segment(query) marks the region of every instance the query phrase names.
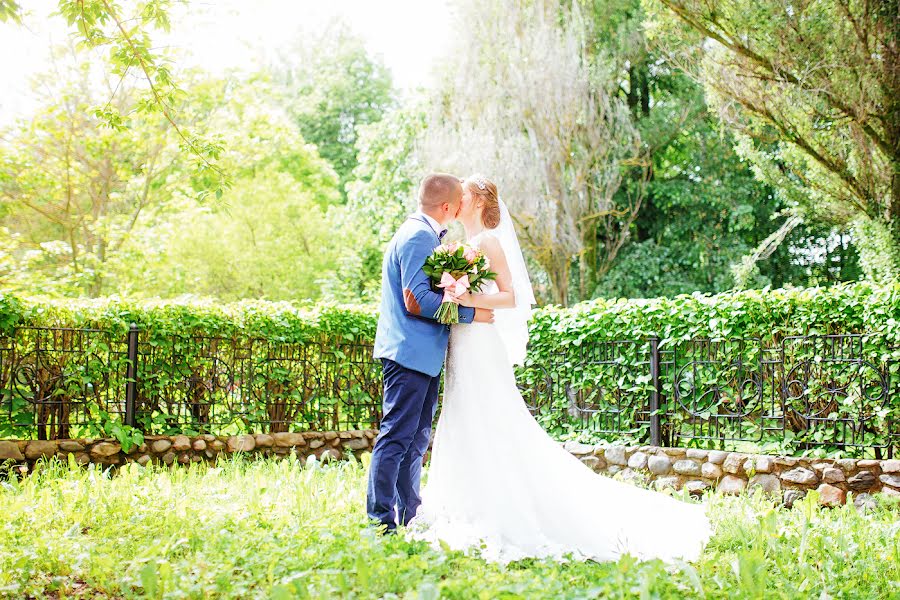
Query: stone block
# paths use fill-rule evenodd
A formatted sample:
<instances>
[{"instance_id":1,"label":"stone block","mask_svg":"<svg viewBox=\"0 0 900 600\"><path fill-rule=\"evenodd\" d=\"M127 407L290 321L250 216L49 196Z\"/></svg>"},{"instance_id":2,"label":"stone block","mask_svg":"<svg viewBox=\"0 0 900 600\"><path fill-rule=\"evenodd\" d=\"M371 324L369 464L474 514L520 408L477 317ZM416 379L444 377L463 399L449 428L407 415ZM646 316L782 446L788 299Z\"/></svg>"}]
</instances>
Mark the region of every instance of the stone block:
<instances>
[{"instance_id":1,"label":"stone block","mask_svg":"<svg viewBox=\"0 0 900 600\"><path fill-rule=\"evenodd\" d=\"M765 474L770 473L774 470L775 465L774 458L767 456L758 456L754 458L754 471L757 473L761 473Z\"/></svg>"},{"instance_id":2,"label":"stone block","mask_svg":"<svg viewBox=\"0 0 900 600\"><path fill-rule=\"evenodd\" d=\"M306 445L306 441L304 437L301 433L293 432L279 432L272 435L276 447L287 448Z\"/></svg>"},{"instance_id":3,"label":"stone block","mask_svg":"<svg viewBox=\"0 0 900 600\"><path fill-rule=\"evenodd\" d=\"M708 453L708 461L713 464L718 465L722 465L727 457L728 453L724 451L715 450Z\"/></svg>"},{"instance_id":4,"label":"stone block","mask_svg":"<svg viewBox=\"0 0 900 600\"><path fill-rule=\"evenodd\" d=\"M677 474L692 476L701 476L701 467L697 462L687 459L675 461L673 469Z\"/></svg>"},{"instance_id":5,"label":"stone block","mask_svg":"<svg viewBox=\"0 0 900 600\"><path fill-rule=\"evenodd\" d=\"M0 460L8 460L21 461L25 458L18 446L18 445L10 441L0 441Z\"/></svg>"},{"instance_id":6,"label":"stone block","mask_svg":"<svg viewBox=\"0 0 900 600\"><path fill-rule=\"evenodd\" d=\"M675 476L670 476L666 477L661 477L655 480L654 485L657 490L662 490L668 488L680 490L682 486L682 481L679 477Z\"/></svg>"},{"instance_id":7,"label":"stone block","mask_svg":"<svg viewBox=\"0 0 900 600\"><path fill-rule=\"evenodd\" d=\"M733 474L741 474L744 470L744 464L747 458L746 455L738 453L730 453L723 462L723 469L726 473Z\"/></svg>"},{"instance_id":8,"label":"stone block","mask_svg":"<svg viewBox=\"0 0 900 600\"><path fill-rule=\"evenodd\" d=\"M730 475L725 475L716 487L717 491L723 494L736 495L741 493L747 487L747 482L743 479L734 475L728 474Z\"/></svg>"},{"instance_id":9,"label":"stone block","mask_svg":"<svg viewBox=\"0 0 900 600\"><path fill-rule=\"evenodd\" d=\"M169 450L172 446L171 440L166 439L160 439L155 441L151 444L151 448L153 452L159 454L164 453Z\"/></svg>"},{"instance_id":10,"label":"stone block","mask_svg":"<svg viewBox=\"0 0 900 600\"><path fill-rule=\"evenodd\" d=\"M667 455L657 455L648 457L648 470L655 475L666 475L671 471L672 465L671 461Z\"/></svg>"},{"instance_id":11,"label":"stone block","mask_svg":"<svg viewBox=\"0 0 900 600\"><path fill-rule=\"evenodd\" d=\"M751 478L748 485L748 489L752 491L753 489L758 488L762 489L767 495L775 495L781 491L781 483L777 476L766 473L758 473Z\"/></svg>"},{"instance_id":12,"label":"stone block","mask_svg":"<svg viewBox=\"0 0 900 600\"><path fill-rule=\"evenodd\" d=\"M633 469L637 469L641 470L646 468L648 463L648 457L646 453L641 451L636 451L628 460L628 467Z\"/></svg>"},{"instance_id":13,"label":"stone block","mask_svg":"<svg viewBox=\"0 0 900 600\"><path fill-rule=\"evenodd\" d=\"M364 438L354 438L352 439L347 439L343 444L343 448L350 450L363 450L369 448L369 441ZM596 457L589 456L588 458L592 458L596 460Z\"/></svg>"},{"instance_id":14,"label":"stone block","mask_svg":"<svg viewBox=\"0 0 900 600\"><path fill-rule=\"evenodd\" d=\"M844 504L846 500L846 492L840 488L823 482L817 489L819 496L819 503L824 506L839 506Z\"/></svg>"},{"instance_id":15,"label":"stone block","mask_svg":"<svg viewBox=\"0 0 900 600\"><path fill-rule=\"evenodd\" d=\"M119 443L101 442L94 445L90 450L91 455L95 457L104 458L115 456L121 451L121 446Z\"/></svg>"},{"instance_id":16,"label":"stone block","mask_svg":"<svg viewBox=\"0 0 900 600\"><path fill-rule=\"evenodd\" d=\"M807 493L806 490L788 489L783 491L783 498L782 502L787 508L791 508L796 501L800 500L805 497Z\"/></svg>"},{"instance_id":17,"label":"stone block","mask_svg":"<svg viewBox=\"0 0 900 600\"><path fill-rule=\"evenodd\" d=\"M866 470L861 470L860 472L847 479L847 485L849 489L857 492L868 491L875 485L878 479L873 472Z\"/></svg>"},{"instance_id":18,"label":"stone block","mask_svg":"<svg viewBox=\"0 0 900 600\"><path fill-rule=\"evenodd\" d=\"M837 459L833 464L845 472L845 474L852 473L856 468L856 459Z\"/></svg>"},{"instance_id":19,"label":"stone block","mask_svg":"<svg viewBox=\"0 0 900 600\"><path fill-rule=\"evenodd\" d=\"M274 444L274 437L269 434L258 434L254 436L255 438L255 447L272 447Z\"/></svg>"},{"instance_id":20,"label":"stone block","mask_svg":"<svg viewBox=\"0 0 900 600\"><path fill-rule=\"evenodd\" d=\"M816 474L810 470L802 467L798 467L781 474L781 480L798 485L810 486L816 484L818 481Z\"/></svg>"},{"instance_id":21,"label":"stone block","mask_svg":"<svg viewBox=\"0 0 900 600\"><path fill-rule=\"evenodd\" d=\"M823 470L822 477L823 481L830 484L841 483L847 481L843 471L840 468L830 467Z\"/></svg>"},{"instance_id":22,"label":"stone block","mask_svg":"<svg viewBox=\"0 0 900 600\"><path fill-rule=\"evenodd\" d=\"M25 457L29 460L36 460L42 457L51 457L55 455L58 447L57 442L53 441L39 440L34 441L29 441L25 448Z\"/></svg>"},{"instance_id":23,"label":"stone block","mask_svg":"<svg viewBox=\"0 0 900 600\"><path fill-rule=\"evenodd\" d=\"M900 475L892 474L882 474L879 479L884 485L889 486L895 488L900 488Z\"/></svg>"},{"instance_id":24,"label":"stone block","mask_svg":"<svg viewBox=\"0 0 900 600\"><path fill-rule=\"evenodd\" d=\"M575 456L584 456L592 454L594 449L593 445L581 443L573 440L569 440L564 443L564 449Z\"/></svg>"},{"instance_id":25,"label":"stone block","mask_svg":"<svg viewBox=\"0 0 900 600\"><path fill-rule=\"evenodd\" d=\"M689 492L690 495L695 496L699 496L701 495L710 488L709 484L701 480L690 480L684 483L684 489Z\"/></svg>"},{"instance_id":26,"label":"stone block","mask_svg":"<svg viewBox=\"0 0 900 600\"><path fill-rule=\"evenodd\" d=\"M702 477L709 479L716 480L720 479L723 475L723 469L717 464L710 462L705 462L701 467L701 473Z\"/></svg>"},{"instance_id":27,"label":"stone block","mask_svg":"<svg viewBox=\"0 0 900 600\"><path fill-rule=\"evenodd\" d=\"M623 466L627 466L626 450L624 446L610 446L605 449L604 456L607 462L611 464Z\"/></svg>"},{"instance_id":28,"label":"stone block","mask_svg":"<svg viewBox=\"0 0 900 600\"><path fill-rule=\"evenodd\" d=\"M241 434L243 435L232 436L227 439L227 448L229 452L248 451L255 450L256 444L254 436L247 434Z\"/></svg>"},{"instance_id":29,"label":"stone block","mask_svg":"<svg viewBox=\"0 0 900 600\"><path fill-rule=\"evenodd\" d=\"M875 499L871 494L866 493L862 493L854 497L853 504L856 509L863 512L867 512L875 509L877 506Z\"/></svg>"}]
</instances>

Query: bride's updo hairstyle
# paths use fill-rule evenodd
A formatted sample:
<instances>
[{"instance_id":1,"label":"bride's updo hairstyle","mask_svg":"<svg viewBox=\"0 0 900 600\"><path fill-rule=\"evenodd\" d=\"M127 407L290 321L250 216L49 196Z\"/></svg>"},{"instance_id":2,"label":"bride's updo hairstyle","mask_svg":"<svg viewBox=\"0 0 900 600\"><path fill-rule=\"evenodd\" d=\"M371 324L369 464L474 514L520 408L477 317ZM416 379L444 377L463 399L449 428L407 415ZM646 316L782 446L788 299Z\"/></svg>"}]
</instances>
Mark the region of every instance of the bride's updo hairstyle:
<instances>
[{"instance_id":1,"label":"bride's updo hairstyle","mask_svg":"<svg viewBox=\"0 0 900 600\"><path fill-rule=\"evenodd\" d=\"M496 185L492 182L483 176L477 174L471 176L465 180L464 184L473 194L478 199L482 200L483 204L481 219L485 228L494 229L499 225L501 216L500 214L499 199Z\"/></svg>"}]
</instances>

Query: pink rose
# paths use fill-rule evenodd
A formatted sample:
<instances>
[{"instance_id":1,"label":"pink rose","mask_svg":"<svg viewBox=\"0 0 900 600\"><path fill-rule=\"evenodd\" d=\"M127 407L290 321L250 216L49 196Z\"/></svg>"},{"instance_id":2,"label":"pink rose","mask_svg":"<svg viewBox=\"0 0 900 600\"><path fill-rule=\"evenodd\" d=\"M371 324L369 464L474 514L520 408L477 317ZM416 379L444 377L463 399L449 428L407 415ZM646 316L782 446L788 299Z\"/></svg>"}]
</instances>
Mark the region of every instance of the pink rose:
<instances>
[{"instance_id":1,"label":"pink rose","mask_svg":"<svg viewBox=\"0 0 900 600\"><path fill-rule=\"evenodd\" d=\"M455 253L459 247L459 243L457 242L453 242L447 246L448 252L453 253Z\"/></svg>"},{"instance_id":2,"label":"pink rose","mask_svg":"<svg viewBox=\"0 0 900 600\"><path fill-rule=\"evenodd\" d=\"M464 257L467 261L471 263L471 262L475 261L478 256L478 252L474 249L468 246L464 252Z\"/></svg>"}]
</instances>

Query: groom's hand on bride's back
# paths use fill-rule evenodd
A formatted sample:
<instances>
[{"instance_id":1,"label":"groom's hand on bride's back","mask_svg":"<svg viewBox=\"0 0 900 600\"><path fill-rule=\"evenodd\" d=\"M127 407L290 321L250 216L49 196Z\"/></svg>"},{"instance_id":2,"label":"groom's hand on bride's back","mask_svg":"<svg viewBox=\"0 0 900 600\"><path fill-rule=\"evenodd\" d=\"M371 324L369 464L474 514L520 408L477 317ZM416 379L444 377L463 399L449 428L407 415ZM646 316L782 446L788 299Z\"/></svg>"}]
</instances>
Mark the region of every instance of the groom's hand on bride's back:
<instances>
[{"instance_id":1,"label":"groom's hand on bride's back","mask_svg":"<svg viewBox=\"0 0 900 600\"><path fill-rule=\"evenodd\" d=\"M474 322L489 323L494 323L494 311L490 309L476 308L474 318Z\"/></svg>"}]
</instances>

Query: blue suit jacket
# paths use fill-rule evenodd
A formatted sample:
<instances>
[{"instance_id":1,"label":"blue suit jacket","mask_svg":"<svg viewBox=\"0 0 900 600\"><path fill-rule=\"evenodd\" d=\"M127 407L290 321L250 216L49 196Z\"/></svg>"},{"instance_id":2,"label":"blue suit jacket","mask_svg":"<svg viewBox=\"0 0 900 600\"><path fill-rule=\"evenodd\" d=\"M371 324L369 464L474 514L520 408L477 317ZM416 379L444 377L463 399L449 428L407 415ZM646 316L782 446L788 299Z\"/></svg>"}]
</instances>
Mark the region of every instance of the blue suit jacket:
<instances>
[{"instance_id":1,"label":"blue suit jacket","mask_svg":"<svg viewBox=\"0 0 900 600\"><path fill-rule=\"evenodd\" d=\"M411 215L401 226L388 244L383 260L381 305L374 348L374 358L387 358L407 368L435 377L440 374L445 358L449 336L449 326L438 323L434 318L444 296L432 291L429 278L422 269L426 260L440 243L439 235L421 215ZM459 322L472 323L475 312L473 308L459 307Z\"/></svg>"}]
</instances>

